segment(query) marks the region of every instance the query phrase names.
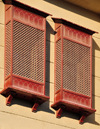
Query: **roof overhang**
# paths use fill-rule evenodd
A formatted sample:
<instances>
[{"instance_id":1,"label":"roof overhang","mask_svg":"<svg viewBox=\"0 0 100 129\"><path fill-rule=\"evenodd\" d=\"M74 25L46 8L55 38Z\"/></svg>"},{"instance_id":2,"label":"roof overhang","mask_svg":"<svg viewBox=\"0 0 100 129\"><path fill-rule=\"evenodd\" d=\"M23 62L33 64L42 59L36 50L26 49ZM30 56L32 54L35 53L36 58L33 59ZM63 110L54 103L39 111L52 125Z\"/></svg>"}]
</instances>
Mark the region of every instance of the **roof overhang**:
<instances>
[{"instance_id":1,"label":"roof overhang","mask_svg":"<svg viewBox=\"0 0 100 129\"><path fill-rule=\"evenodd\" d=\"M65 1L73 4L86 9L98 14L100 14L100 0L63 0ZM13 1L18 1L16 0L1 0L5 2L3 3L11 3ZM21 1L19 0L18 0L19 2Z\"/></svg>"},{"instance_id":2,"label":"roof overhang","mask_svg":"<svg viewBox=\"0 0 100 129\"><path fill-rule=\"evenodd\" d=\"M63 0L69 2L73 4L81 7L91 11L95 13L100 14L100 0Z\"/></svg>"}]
</instances>

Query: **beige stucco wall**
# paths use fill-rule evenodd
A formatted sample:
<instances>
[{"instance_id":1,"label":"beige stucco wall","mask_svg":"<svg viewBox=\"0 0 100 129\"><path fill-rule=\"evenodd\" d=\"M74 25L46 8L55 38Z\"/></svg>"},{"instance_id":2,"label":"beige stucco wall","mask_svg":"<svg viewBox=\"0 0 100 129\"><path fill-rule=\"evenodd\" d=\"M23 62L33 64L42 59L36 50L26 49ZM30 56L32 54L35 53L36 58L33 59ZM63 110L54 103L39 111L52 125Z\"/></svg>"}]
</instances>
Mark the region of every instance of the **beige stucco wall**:
<instances>
[{"instance_id":1,"label":"beige stucco wall","mask_svg":"<svg viewBox=\"0 0 100 129\"><path fill-rule=\"evenodd\" d=\"M47 59L46 63L47 65L47 69L46 82L47 90L46 94L50 96L50 100L39 107L37 112L35 113L31 112L31 104L27 102L20 100L14 99L11 106L10 107L5 105L5 99L4 97L0 95L0 129L32 129L34 128L39 129L37 128L46 129L56 128L59 129L100 129L100 78L100 16L86 10L70 4L61 0L18 0L20 1L31 6L39 9L51 14L56 17L61 17L75 23L85 27L96 31L99 32L98 34L94 34L93 37L93 89L93 107L97 110L95 114L93 114L87 118L85 119L85 123L81 126L78 121L79 117L73 114L69 113L63 113L61 118L59 119L58 120L55 116L55 112L54 110L50 108L50 106L53 102L54 96L54 23L51 18L51 16L47 17L47 47ZM3 0L0 0L0 90L4 89L3 88L4 80L4 5L2 1Z\"/></svg>"}]
</instances>

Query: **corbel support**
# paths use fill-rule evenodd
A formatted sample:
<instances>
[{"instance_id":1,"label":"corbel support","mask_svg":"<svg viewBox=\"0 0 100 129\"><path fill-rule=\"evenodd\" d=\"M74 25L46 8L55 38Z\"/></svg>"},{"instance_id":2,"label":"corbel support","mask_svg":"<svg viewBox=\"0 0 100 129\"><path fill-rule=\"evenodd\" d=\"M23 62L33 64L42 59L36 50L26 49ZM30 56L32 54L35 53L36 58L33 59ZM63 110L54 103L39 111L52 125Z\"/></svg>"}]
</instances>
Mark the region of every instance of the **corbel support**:
<instances>
[{"instance_id":1,"label":"corbel support","mask_svg":"<svg viewBox=\"0 0 100 129\"><path fill-rule=\"evenodd\" d=\"M9 106L10 105L13 98L12 94L11 96L10 94L6 99L6 105Z\"/></svg>"},{"instance_id":2,"label":"corbel support","mask_svg":"<svg viewBox=\"0 0 100 129\"><path fill-rule=\"evenodd\" d=\"M61 117L62 112L62 108L59 108L56 112L56 117L59 118Z\"/></svg>"},{"instance_id":3,"label":"corbel support","mask_svg":"<svg viewBox=\"0 0 100 129\"><path fill-rule=\"evenodd\" d=\"M85 118L87 117L83 115L82 115L79 121L79 124L82 124L83 123Z\"/></svg>"},{"instance_id":4,"label":"corbel support","mask_svg":"<svg viewBox=\"0 0 100 129\"><path fill-rule=\"evenodd\" d=\"M32 112L36 112L39 105L38 103L34 103L33 107L32 108Z\"/></svg>"}]
</instances>

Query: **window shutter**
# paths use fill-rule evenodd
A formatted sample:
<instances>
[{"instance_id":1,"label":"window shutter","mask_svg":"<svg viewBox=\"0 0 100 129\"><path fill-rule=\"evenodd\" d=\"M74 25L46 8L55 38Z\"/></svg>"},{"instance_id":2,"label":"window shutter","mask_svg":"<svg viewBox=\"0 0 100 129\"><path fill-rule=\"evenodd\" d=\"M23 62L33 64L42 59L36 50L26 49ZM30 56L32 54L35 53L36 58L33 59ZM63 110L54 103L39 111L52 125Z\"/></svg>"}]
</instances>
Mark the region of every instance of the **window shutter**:
<instances>
[{"instance_id":1,"label":"window shutter","mask_svg":"<svg viewBox=\"0 0 100 129\"><path fill-rule=\"evenodd\" d=\"M91 35L96 32L93 31L74 24L70 22L63 19L55 18L53 18L53 19L55 23L55 32L56 30L55 39L55 84L54 103L51 107L55 109L57 111L56 113L56 117L60 117L63 110L74 112L81 115L80 122L81 123L85 117L96 111L95 109L92 109L92 37Z\"/></svg>"},{"instance_id":2,"label":"window shutter","mask_svg":"<svg viewBox=\"0 0 100 129\"><path fill-rule=\"evenodd\" d=\"M11 102L12 97L17 97L29 100L33 102L34 104L32 110L33 111L37 110L37 106L49 99L49 97L45 95L45 69L46 49L46 18L49 14L46 13L30 7L21 3L13 1L12 4L6 4L5 7L5 71L4 88L1 92L1 94L7 97L7 101L6 103L8 106Z\"/></svg>"}]
</instances>

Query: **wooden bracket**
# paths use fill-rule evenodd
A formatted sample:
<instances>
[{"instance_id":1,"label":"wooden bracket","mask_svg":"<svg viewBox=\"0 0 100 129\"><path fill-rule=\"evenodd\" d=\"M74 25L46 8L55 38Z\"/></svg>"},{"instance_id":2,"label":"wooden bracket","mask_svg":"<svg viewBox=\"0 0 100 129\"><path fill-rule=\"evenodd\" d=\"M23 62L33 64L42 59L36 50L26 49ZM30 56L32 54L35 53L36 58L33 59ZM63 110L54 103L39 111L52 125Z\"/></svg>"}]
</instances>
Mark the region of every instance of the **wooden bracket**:
<instances>
[{"instance_id":1,"label":"wooden bracket","mask_svg":"<svg viewBox=\"0 0 100 129\"><path fill-rule=\"evenodd\" d=\"M56 117L59 118L61 117L62 112L62 108L59 108L56 112Z\"/></svg>"},{"instance_id":2,"label":"wooden bracket","mask_svg":"<svg viewBox=\"0 0 100 129\"><path fill-rule=\"evenodd\" d=\"M79 124L82 124L83 123L85 118L87 117L83 115L82 115L79 121Z\"/></svg>"},{"instance_id":3,"label":"wooden bracket","mask_svg":"<svg viewBox=\"0 0 100 129\"><path fill-rule=\"evenodd\" d=\"M11 96L10 94L6 99L6 105L9 106L10 105L13 98L12 94Z\"/></svg>"},{"instance_id":4,"label":"wooden bracket","mask_svg":"<svg viewBox=\"0 0 100 129\"><path fill-rule=\"evenodd\" d=\"M38 103L34 103L33 107L32 108L32 112L36 112L37 111L37 107L40 105Z\"/></svg>"}]
</instances>

